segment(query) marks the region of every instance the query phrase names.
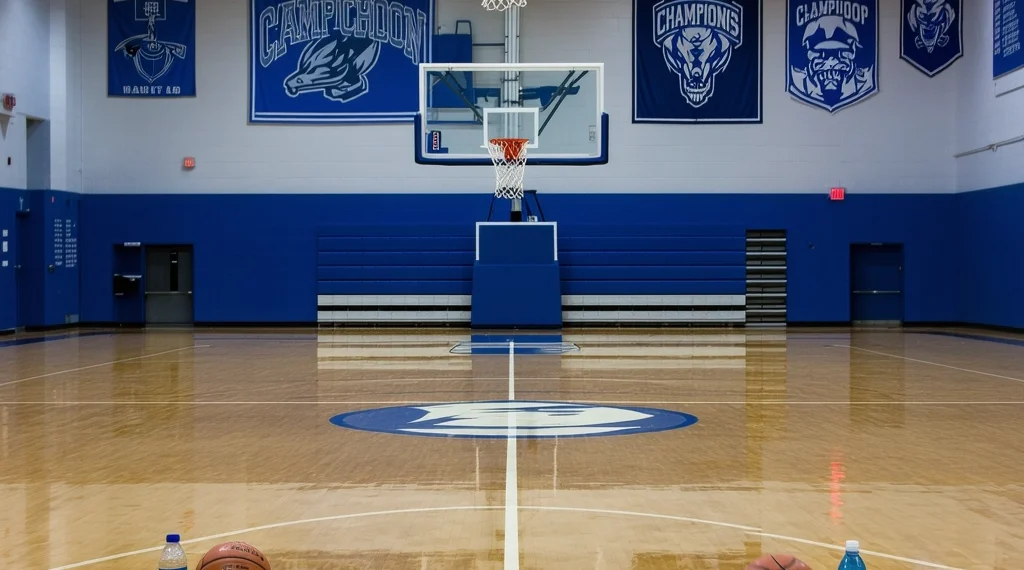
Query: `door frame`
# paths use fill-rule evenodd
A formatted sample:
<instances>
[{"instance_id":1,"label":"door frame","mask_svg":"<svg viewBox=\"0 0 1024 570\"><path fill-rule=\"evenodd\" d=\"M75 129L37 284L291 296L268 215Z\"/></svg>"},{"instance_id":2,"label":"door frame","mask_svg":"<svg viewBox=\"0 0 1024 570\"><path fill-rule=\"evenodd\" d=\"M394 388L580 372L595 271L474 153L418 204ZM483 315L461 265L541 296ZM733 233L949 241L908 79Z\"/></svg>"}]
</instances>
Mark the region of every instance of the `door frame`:
<instances>
[{"instance_id":1,"label":"door frame","mask_svg":"<svg viewBox=\"0 0 1024 570\"><path fill-rule=\"evenodd\" d=\"M31 243L28 238L31 232L30 222L31 208L25 208L24 200L19 205L20 209L16 211L15 222L12 229L13 237L11 248L14 254L14 289L15 301L14 306L15 313L14 318L15 332L25 332L27 324L26 320L30 312L29 308L26 303L30 298L25 292L29 288L26 261L31 257L26 249L30 247Z\"/></svg>"},{"instance_id":2,"label":"door frame","mask_svg":"<svg viewBox=\"0 0 1024 570\"><path fill-rule=\"evenodd\" d=\"M850 317L851 324L855 326L865 326L902 327L905 320L905 306L906 302L905 295L905 245L901 242L851 242L849 248L849 273ZM854 291L854 282L855 250L866 248L892 248L898 251L899 257L899 291ZM899 318L895 320L855 320L854 313L855 302L858 295L885 295L888 294L899 294Z\"/></svg>"},{"instance_id":3,"label":"door frame","mask_svg":"<svg viewBox=\"0 0 1024 570\"><path fill-rule=\"evenodd\" d=\"M187 327L194 326L195 320L195 244L173 243L142 243L142 287L140 292L142 297L142 324L146 327ZM147 312L147 299L150 294L146 289L150 280L148 274L148 255L152 248L167 249L186 248L192 253L191 257L192 269L191 267L192 283L190 289L187 293L190 301L191 317L189 323L171 324L149 323Z\"/></svg>"}]
</instances>

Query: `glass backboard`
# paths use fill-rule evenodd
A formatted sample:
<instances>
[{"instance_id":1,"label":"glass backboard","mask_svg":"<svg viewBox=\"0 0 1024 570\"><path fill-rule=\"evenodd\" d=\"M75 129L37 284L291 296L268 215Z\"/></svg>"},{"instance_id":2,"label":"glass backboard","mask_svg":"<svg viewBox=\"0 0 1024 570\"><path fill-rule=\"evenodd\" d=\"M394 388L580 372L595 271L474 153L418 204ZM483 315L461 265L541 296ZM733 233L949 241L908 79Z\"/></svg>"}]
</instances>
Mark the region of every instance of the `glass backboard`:
<instances>
[{"instance_id":1,"label":"glass backboard","mask_svg":"<svg viewBox=\"0 0 1024 570\"><path fill-rule=\"evenodd\" d=\"M458 165L491 164L485 142L492 138L528 138L528 164L592 165L607 163L607 116L604 112L603 95L604 81L603 64L521 64L429 63L420 65L419 112L416 121L416 159L417 163Z\"/></svg>"}]
</instances>

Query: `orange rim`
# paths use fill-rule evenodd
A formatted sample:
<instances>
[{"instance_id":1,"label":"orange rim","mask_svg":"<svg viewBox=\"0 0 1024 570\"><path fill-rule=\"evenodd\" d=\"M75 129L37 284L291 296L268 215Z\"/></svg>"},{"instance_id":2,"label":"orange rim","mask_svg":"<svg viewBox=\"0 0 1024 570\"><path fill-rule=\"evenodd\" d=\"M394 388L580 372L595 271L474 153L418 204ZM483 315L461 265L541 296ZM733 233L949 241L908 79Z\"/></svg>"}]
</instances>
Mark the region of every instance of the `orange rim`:
<instances>
[{"instance_id":1,"label":"orange rim","mask_svg":"<svg viewBox=\"0 0 1024 570\"><path fill-rule=\"evenodd\" d=\"M501 146L504 152L505 161L511 161L519 158L523 148L529 141L529 139L515 138L492 138L489 143L496 145Z\"/></svg>"}]
</instances>

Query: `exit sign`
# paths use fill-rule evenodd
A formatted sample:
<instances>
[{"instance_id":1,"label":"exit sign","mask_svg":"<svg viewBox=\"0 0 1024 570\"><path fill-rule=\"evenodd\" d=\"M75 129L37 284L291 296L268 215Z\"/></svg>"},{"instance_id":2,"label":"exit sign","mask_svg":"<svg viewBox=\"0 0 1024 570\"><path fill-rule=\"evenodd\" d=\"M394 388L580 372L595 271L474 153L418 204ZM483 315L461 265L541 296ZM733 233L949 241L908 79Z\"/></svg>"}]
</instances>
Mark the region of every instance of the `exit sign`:
<instances>
[{"instance_id":1,"label":"exit sign","mask_svg":"<svg viewBox=\"0 0 1024 570\"><path fill-rule=\"evenodd\" d=\"M830 200L835 201L841 201L845 199L845 188L841 187L833 187L830 191Z\"/></svg>"},{"instance_id":2,"label":"exit sign","mask_svg":"<svg viewBox=\"0 0 1024 570\"><path fill-rule=\"evenodd\" d=\"M185 157L183 161L183 168L187 170L194 169L196 164L194 157Z\"/></svg>"}]
</instances>

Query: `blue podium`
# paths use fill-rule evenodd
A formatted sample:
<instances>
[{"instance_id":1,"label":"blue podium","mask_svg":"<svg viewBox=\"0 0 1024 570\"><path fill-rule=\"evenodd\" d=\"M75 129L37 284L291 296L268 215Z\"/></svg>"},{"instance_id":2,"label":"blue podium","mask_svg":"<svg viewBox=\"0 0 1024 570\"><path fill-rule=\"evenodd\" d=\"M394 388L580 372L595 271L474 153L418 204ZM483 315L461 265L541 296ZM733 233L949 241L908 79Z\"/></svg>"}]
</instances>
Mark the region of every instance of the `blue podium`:
<instances>
[{"instance_id":1,"label":"blue podium","mask_svg":"<svg viewBox=\"0 0 1024 570\"><path fill-rule=\"evenodd\" d=\"M476 227L476 254L473 272L471 326L478 328L557 328L562 326L561 291L557 246L557 224L553 222L477 222Z\"/></svg>"}]
</instances>

